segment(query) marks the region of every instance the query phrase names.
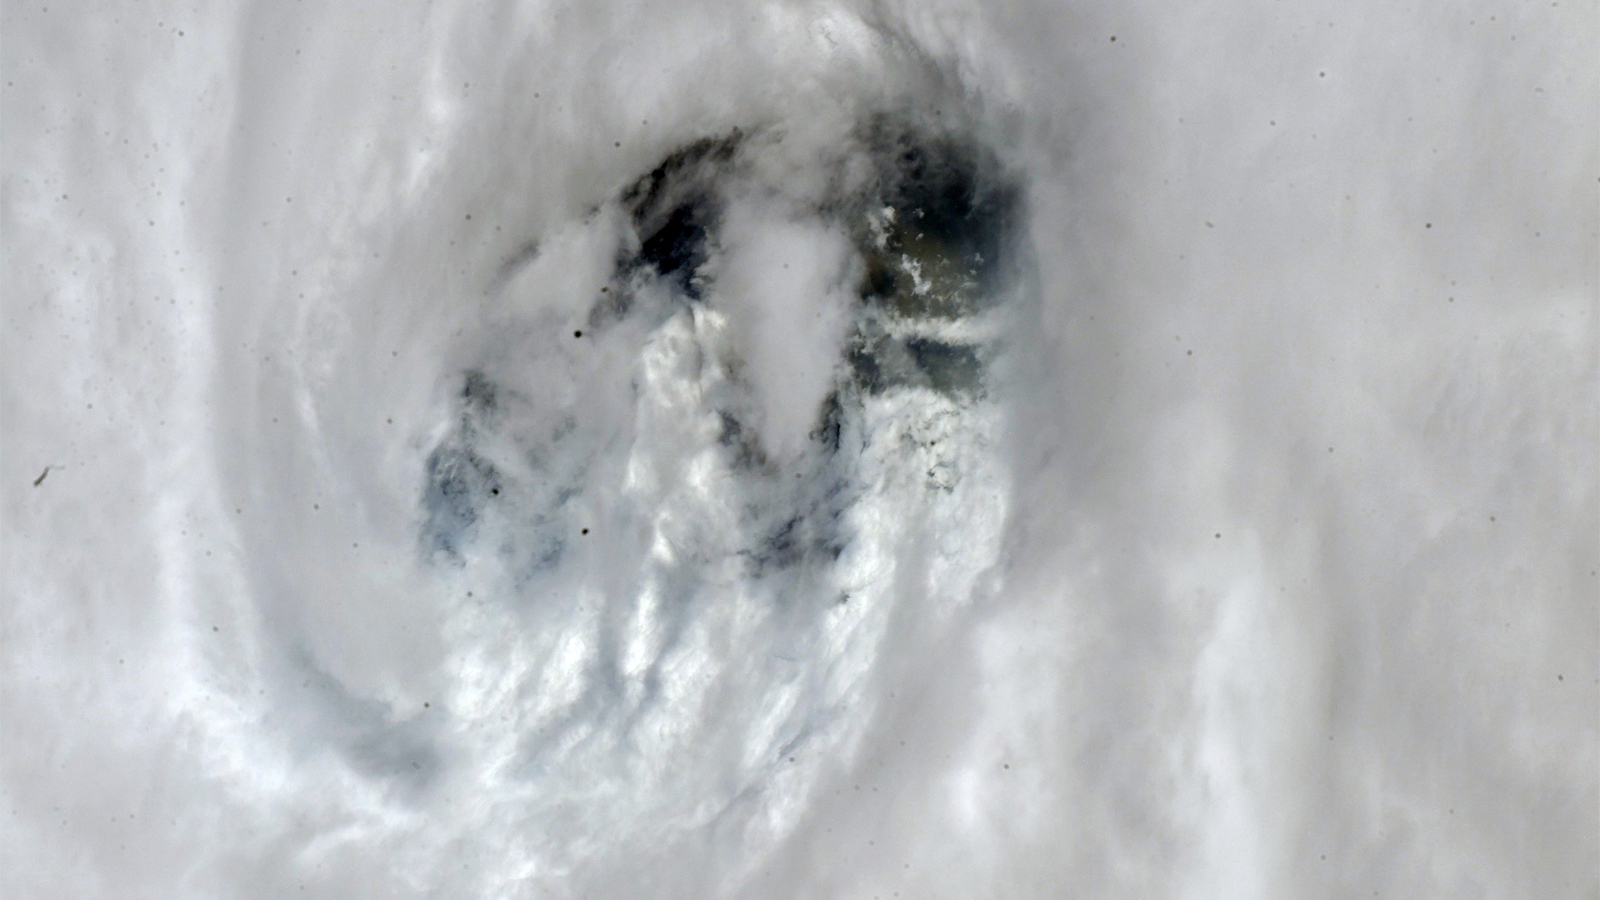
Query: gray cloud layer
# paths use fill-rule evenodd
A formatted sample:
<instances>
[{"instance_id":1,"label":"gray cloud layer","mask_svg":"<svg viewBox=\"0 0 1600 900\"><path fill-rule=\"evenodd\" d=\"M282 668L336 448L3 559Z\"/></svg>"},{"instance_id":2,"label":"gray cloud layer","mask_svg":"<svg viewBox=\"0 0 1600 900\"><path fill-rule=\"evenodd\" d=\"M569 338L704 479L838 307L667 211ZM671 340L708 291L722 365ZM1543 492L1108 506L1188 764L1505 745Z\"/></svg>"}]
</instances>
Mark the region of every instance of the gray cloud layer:
<instances>
[{"instance_id":1,"label":"gray cloud layer","mask_svg":"<svg viewBox=\"0 0 1600 900\"><path fill-rule=\"evenodd\" d=\"M794 897L1600 897L1596 268L1600 163L1593 4L1390 6L733 3L320 7L292 4L6 8L4 15L4 618L0 622L0 894L21 897ZM976 192L988 230L940 225L936 195L958 182ZM650 172L707 138L715 148L677 164L651 207Z\"/></svg>"}]
</instances>

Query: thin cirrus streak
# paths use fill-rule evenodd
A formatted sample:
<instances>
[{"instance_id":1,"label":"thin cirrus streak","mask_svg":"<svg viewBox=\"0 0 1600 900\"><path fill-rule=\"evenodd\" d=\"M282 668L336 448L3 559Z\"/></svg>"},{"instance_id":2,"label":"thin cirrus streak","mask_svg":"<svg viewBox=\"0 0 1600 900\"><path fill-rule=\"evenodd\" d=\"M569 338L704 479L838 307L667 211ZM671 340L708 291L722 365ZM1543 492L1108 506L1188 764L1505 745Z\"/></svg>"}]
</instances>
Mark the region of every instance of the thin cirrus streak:
<instances>
[{"instance_id":1,"label":"thin cirrus streak","mask_svg":"<svg viewBox=\"0 0 1600 900\"><path fill-rule=\"evenodd\" d=\"M1595 488L1596 135L1579 127L1596 96L1592 7L1213 4L604 3L305 8L303 4L8 9L4 15L4 617L0 619L0 894L9 897L1597 897Z\"/></svg>"}]
</instances>

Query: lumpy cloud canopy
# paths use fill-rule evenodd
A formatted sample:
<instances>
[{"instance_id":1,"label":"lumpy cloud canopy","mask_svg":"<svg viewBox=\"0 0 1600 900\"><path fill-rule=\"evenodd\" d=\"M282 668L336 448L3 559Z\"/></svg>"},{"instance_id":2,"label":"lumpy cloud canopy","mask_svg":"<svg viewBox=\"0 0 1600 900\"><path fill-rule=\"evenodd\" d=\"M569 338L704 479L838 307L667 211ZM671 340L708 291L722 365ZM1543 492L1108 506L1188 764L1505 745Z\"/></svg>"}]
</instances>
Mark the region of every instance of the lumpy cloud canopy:
<instances>
[{"instance_id":1,"label":"lumpy cloud canopy","mask_svg":"<svg viewBox=\"0 0 1600 900\"><path fill-rule=\"evenodd\" d=\"M1597 20L1589 4L1404 10L1382 5L937 3L449 3L10 6L3 13L2 601L0 615L0 894L9 897L872 897L1599 897L1600 510L1597 506Z\"/></svg>"}]
</instances>

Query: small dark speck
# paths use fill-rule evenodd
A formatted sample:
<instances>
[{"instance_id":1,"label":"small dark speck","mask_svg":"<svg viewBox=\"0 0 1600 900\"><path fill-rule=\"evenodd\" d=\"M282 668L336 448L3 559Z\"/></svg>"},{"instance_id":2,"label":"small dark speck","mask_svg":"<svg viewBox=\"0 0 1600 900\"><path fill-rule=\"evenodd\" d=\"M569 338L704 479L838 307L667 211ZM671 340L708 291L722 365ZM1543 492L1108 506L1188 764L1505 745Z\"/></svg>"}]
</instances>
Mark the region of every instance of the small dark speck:
<instances>
[{"instance_id":1,"label":"small dark speck","mask_svg":"<svg viewBox=\"0 0 1600 900\"><path fill-rule=\"evenodd\" d=\"M620 148L620 142L614 142L614 147L619 148Z\"/></svg>"},{"instance_id":2,"label":"small dark speck","mask_svg":"<svg viewBox=\"0 0 1600 900\"><path fill-rule=\"evenodd\" d=\"M430 703L425 701L424 706L426 708L430 708Z\"/></svg>"},{"instance_id":3,"label":"small dark speck","mask_svg":"<svg viewBox=\"0 0 1600 900\"><path fill-rule=\"evenodd\" d=\"M214 625L213 629L214 633L219 631L219 627Z\"/></svg>"},{"instance_id":4,"label":"small dark speck","mask_svg":"<svg viewBox=\"0 0 1600 900\"><path fill-rule=\"evenodd\" d=\"M1207 221L1204 223L1207 228L1213 228L1215 227L1213 223L1209 221Z\"/></svg>"},{"instance_id":5,"label":"small dark speck","mask_svg":"<svg viewBox=\"0 0 1600 900\"><path fill-rule=\"evenodd\" d=\"M1222 535L1220 534L1222 533L1216 533L1215 536L1216 539L1220 539Z\"/></svg>"},{"instance_id":6,"label":"small dark speck","mask_svg":"<svg viewBox=\"0 0 1600 900\"><path fill-rule=\"evenodd\" d=\"M590 532L588 528L584 528L582 529L581 530L581 534L586 535Z\"/></svg>"},{"instance_id":7,"label":"small dark speck","mask_svg":"<svg viewBox=\"0 0 1600 900\"><path fill-rule=\"evenodd\" d=\"M1319 72L1319 77L1325 77L1326 72Z\"/></svg>"},{"instance_id":8,"label":"small dark speck","mask_svg":"<svg viewBox=\"0 0 1600 900\"><path fill-rule=\"evenodd\" d=\"M1496 521L1496 517L1492 515L1490 516L1489 517L1489 521L1494 522Z\"/></svg>"},{"instance_id":9,"label":"small dark speck","mask_svg":"<svg viewBox=\"0 0 1600 900\"><path fill-rule=\"evenodd\" d=\"M1115 42L1117 39L1115 35L1111 35L1109 39L1111 42Z\"/></svg>"},{"instance_id":10,"label":"small dark speck","mask_svg":"<svg viewBox=\"0 0 1600 900\"><path fill-rule=\"evenodd\" d=\"M582 330L575 330L573 334L573 338L582 338L583 334Z\"/></svg>"},{"instance_id":11,"label":"small dark speck","mask_svg":"<svg viewBox=\"0 0 1600 900\"><path fill-rule=\"evenodd\" d=\"M1425 228L1430 229L1431 229L1432 226L1430 221L1429 223L1425 223Z\"/></svg>"},{"instance_id":12,"label":"small dark speck","mask_svg":"<svg viewBox=\"0 0 1600 900\"><path fill-rule=\"evenodd\" d=\"M42 484L51 468L51 466L46 466L39 476L32 482L33 487L37 487Z\"/></svg>"},{"instance_id":13,"label":"small dark speck","mask_svg":"<svg viewBox=\"0 0 1600 900\"><path fill-rule=\"evenodd\" d=\"M1564 675L1560 674L1558 674L1558 681L1564 681Z\"/></svg>"},{"instance_id":14,"label":"small dark speck","mask_svg":"<svg viewBox=\"0 0 1600 900\"><path fill-rule=\"evenodd\" d=\"M599 289L601 293L608 293L608 286L603 286Z\"/></svg>"}]
</instances>

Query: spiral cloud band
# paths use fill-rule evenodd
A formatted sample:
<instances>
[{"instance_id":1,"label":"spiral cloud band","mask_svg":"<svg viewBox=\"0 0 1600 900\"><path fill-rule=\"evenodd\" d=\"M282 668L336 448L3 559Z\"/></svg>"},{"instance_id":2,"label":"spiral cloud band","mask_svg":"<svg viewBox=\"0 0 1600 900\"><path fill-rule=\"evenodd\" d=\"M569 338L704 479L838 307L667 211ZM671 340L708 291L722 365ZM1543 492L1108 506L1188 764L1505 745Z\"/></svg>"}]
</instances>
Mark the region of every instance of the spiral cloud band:
<instances>
[{"instance_id":1,"label":"spiral cloud band","mask_svg":"<svg viewBox=\"0 0 1600 900\"><path fill-rule=\"evenodd\" d=\"M0 625L0 896L20 897L1600 898L1600 535L1596 328L1600 169L1594 3L1399 7L1383 3L715 2L277 3L8 5L4 12L3 598Z\"/></svg>"}]
</instances>

